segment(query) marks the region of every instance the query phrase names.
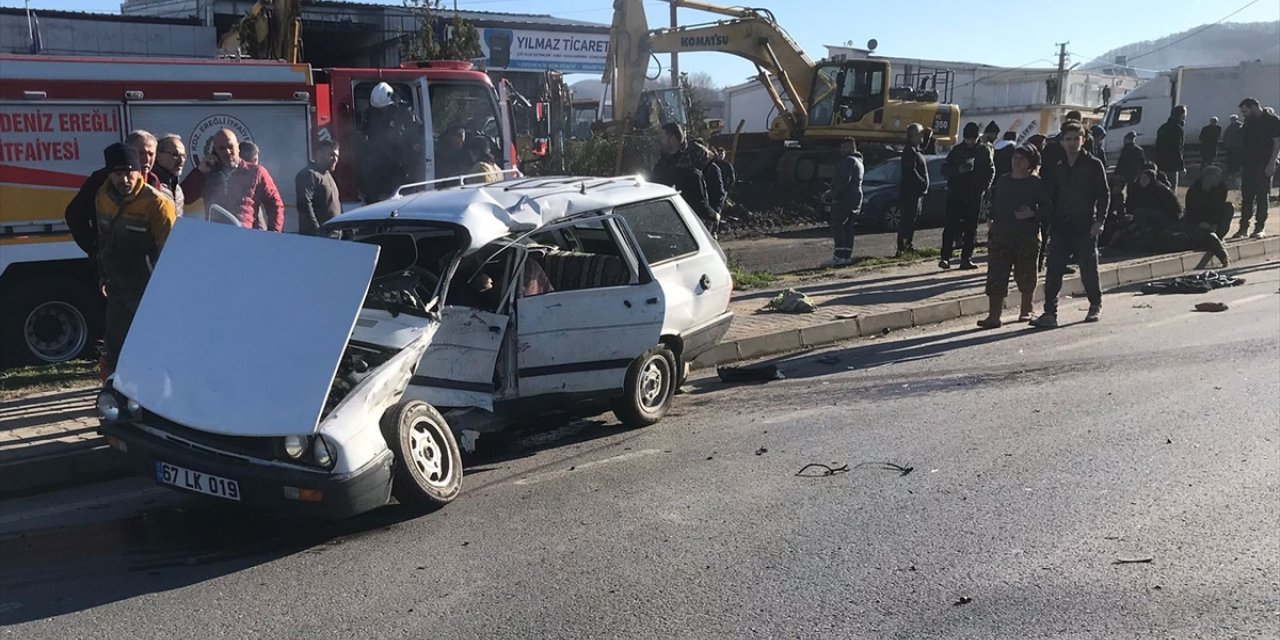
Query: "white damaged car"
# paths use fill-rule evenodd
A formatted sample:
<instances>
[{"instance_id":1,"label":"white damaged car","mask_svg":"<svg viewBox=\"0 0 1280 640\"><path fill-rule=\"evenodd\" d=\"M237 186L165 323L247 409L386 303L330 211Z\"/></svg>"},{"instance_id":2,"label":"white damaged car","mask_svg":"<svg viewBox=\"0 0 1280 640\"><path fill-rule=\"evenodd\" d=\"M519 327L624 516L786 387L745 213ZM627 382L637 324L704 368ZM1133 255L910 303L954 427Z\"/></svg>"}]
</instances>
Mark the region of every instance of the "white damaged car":
<instances>
[{"instance_id":1,"label":"white damaged car","mask_svg":"<svg viewBox=\"0 0 1280 640\"><path fill-rule=\"evenodd\" d=\"M258 507L326 517L343 517L385 505L393 495L401 502L426 509L452 501L462 487L461 441L469 449L479 437L579 401L609 401L621 423L639 427L661 420L692 359L713 347L729 329L730 274L719 246L675 191L637 178L526 178L436 191L429 184L405 186L394 198L341 215L325 225L326 238L260 233L192 220L179 220L164 249L121 353L119 366L97 399L103 434L144 473L167 487Z\"/></svg>"}]
</instances>

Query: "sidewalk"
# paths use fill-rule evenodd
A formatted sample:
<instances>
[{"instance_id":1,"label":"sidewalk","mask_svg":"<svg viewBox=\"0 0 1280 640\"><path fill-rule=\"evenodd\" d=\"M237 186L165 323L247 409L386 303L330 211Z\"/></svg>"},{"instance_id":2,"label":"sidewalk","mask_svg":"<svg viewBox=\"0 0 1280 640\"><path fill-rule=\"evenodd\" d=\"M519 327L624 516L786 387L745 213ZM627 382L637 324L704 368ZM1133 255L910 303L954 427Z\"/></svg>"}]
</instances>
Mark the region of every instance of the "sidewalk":
<instances>
[{"instance_id":1,"label":"sidewalk","mask_svg":"<svg viewBox=\"0 0 1280 640\"><path fill-rule=\"evenodd\" d=\"M818 312L810 314L758 312L786 283L766 291L740 291L730 304L736 320L723 343L694 362L696 368L788 353L835 342L985 313L988 305L983 293L986 271L940 271L933 262L860 272L855 268L832 273L832 280L804 281L794 286L820 303ZM0 499L68 485L86 483L124 474L123 460L96 433L97 422L93 405L96 386L42 394L0 403ZM1104 290L1187 273L1203 266L1214 267L1217 263L1205 254L1188 252L1104 263L1100 271ZM1280 260L1280 237L1229 243L1228 250L1234 267ZM1083 291L1077 278L1066 279L1063 295L1080 295ZM1017 295L1009 297L1011 304L1017 305Z\"/></svg>"},{"instance_id":2,"label":"sidewalk","mask_svg":"<svg viewBox=\"0 0 1280 640\"><path fill-rule=\"evenodd\" d=\"M694 362L695 369L785 353L864 336L986 313L988 305L984 292L986 268L973 271L941 271L931 262L860 273L849 279L798 284L793 287L817 301L818 311L807 315L759 311L786 283L766 291L737 293L730 305L735 315L733 327L720 345ZM1116 260L1104 259L1099 271L1104 291L1217 266L1217 261L1199 251ZM1229 242L1227 249L1233 266L1280 260L1280 238ZM1083 288L1078 277L1067 277L1061 295L1083 295ZM1015 308L1019 301L1015 294L1006 299L1006 308ZM1034 296L1038 303L1043 299L1042 283Z\"/></svg>"}]
</instances>

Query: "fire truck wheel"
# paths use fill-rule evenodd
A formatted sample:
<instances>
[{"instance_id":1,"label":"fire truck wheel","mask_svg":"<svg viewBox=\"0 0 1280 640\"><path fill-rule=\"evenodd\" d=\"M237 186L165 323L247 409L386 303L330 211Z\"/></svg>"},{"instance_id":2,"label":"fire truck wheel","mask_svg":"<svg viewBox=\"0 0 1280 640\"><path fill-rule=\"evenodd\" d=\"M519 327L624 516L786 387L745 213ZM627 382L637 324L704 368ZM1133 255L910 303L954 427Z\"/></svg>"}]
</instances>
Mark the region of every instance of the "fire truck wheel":
<instances>
[{"instance_id":1,"label":"fire truck wheel","mask_svg":"<svg viewBox=\"0 0 1280 640\"><path fill-rule=\"evenodd\" d=\"M77 280L61 276L41 276L18 284L5 293L6 304L0 306L0 361L7 365L34 365L64 362L79 357L90 357L94 354L97 339L102 331L103 307L95 291L89 286Z\"/></svg>"}]
</instances>

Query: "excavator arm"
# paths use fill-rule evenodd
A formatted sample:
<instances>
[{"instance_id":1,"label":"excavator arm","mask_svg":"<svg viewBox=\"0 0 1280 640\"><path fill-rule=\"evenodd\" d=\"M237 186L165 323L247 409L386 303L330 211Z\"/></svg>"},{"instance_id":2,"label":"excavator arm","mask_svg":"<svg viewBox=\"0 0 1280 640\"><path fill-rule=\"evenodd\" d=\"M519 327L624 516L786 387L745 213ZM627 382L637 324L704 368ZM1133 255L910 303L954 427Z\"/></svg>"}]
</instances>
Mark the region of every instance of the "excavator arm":
<instances>
[{"instance_id":1,"label":"excavator arm","mask_svg":"<svg viewBox=\"0 0 1280 640\"><path fill-rule=\"evenodd\" d=\"M240 20L235 23L219 40L219 49L226 52L242 53L256 59L276 59L299 63L301 44L301 0L258 0Z\"/></svg>"},{"instance_id":2,"label":"excavator arm","mask_svg":"<svg viewBox=\"0 0 1280 640\"><path fill-rule=\"evenodd\" d=\"M757 66L758 78L793 132L802 131L808 115L806 104L813 89L814 63L782 29L767 10L721 7L693 0L673 0L676 6L728 16L729 20L689 27L649 29L641 0L615 0L610 48L606 68L605 81L614 87L614 120L632 117L638 107L649 60L652 54L715 51L738 56L753 62ZM782 88L787 100L774 88L774 77Z\"/></svg>"}]
</instances>

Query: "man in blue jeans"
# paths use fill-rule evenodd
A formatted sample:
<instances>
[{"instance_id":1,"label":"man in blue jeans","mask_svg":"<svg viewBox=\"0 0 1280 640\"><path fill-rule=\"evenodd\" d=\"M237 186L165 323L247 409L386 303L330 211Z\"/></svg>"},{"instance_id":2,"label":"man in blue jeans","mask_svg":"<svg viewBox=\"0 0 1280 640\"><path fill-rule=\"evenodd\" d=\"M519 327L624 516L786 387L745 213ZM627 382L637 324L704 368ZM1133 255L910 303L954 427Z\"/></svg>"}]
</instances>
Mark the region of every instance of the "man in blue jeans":
<instances>
[{"instance_id":1,"label":"man in blue jeans","mask_svg":"<svg viewBox=\"0 0 1280 640\"><path fill-rule=\"evenodd\" d=\"M1109 205L1110 192L1103 163L1084 149L1084 129L1079 123L1071 122L1063 126L1060 138L1066 156L1044 172L1054 207L1045 286L1044 313L1033 321L1032 325L1039 328L1057 328L1057 300L1070 257L1074 255L1080 267L1079 271L1090 305L1084 322L1099 322L1102 298L1098 272L1097 238L1102 232Z\"/></svg>"}]
</instances>

